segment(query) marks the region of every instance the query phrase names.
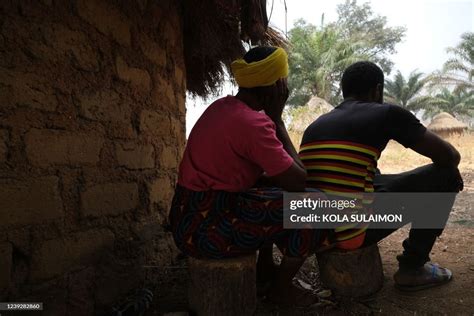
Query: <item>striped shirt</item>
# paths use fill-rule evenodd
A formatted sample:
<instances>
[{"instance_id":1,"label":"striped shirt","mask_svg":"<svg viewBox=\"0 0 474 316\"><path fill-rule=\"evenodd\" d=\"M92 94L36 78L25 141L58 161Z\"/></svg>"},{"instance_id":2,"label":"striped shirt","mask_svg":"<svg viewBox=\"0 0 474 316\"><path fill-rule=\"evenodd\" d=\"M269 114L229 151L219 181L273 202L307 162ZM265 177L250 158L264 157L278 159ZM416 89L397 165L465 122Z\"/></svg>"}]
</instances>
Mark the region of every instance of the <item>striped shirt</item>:
<instances>
[{"instance_id":1,"label":"striped shirt","mask_svg":"<svg viewBox=\"0 0 474 316\"><path fill-rule=\"evenodd\" d=\"M373 181L378 158L380 157L380 151L370 146L353 142L333 140L335 141L325 140L327 141L316 141L302 145L300 152L300 157L305 165L308 173L307 184L311 187L316 187L326 192L332 193L343 192L374 192Z\"/></svg>"},{"instance_id":2,"label":"striped shirt","mask_svg":"<svg viewBox=\"0 0 474 316\"><path fill-rule=\"evenodd\" d=\"M337 196L342 196L348 198L357 198L364 199L360 193L370 193L374 192L374 188L373 183L377 161L380 156L380 151L374 147L349 141L326 140L324 141L317 141L305 144L300 149L300 157L306 167L308 175L307 180L307 187L317 188L326 193ZM363 241L367 225L362 226L346 226L336 228L336 240L342 248L352 248L351 244L355 242L359 247L358 239ZM371 200L364 200L364 204L370 204ZM346 242L344 247L344 242L352 239L352 242ZM364 206L359 204L359 208Z\"/></svg>"},{"instance_id":3,"label":"striped shirt","mask_svg":"<svg viewBox=\"0 0 474 316\"><path fill-rule=\"evenodd\" d=\"M373 201L365 194L374 192L374 179L378 158L390 139L394 139L406 147L410 146L420 139L426 129L412 113L400 107L388 104L358 101L354 99L346 99L332 111L321 116L306 129L300 148L300 156L307 169L308 174L307 187L317 188L329 194L351 198L356 197L363 202L358 206L366 208ZM366 226L347 226L335 228L339 248L352 249L360 247L364 242Z\"/></svg>"}]
</instances>

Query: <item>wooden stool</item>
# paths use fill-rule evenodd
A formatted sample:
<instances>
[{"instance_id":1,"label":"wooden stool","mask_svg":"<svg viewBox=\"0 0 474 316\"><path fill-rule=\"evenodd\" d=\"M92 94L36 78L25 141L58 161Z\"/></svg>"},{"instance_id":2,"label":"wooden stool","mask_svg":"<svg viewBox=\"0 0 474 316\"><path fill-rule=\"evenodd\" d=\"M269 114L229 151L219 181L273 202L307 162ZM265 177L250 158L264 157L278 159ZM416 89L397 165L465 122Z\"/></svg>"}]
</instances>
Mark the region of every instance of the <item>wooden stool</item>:
<instances>
[{"instance_id":1,"label":"wooden stool","mask_svg":"<svg viewBox=\"0 0 474 316\"><path fill-rule=\"evenodd\" d=\"M253 315L256 309L257 298L256 291L256 254L248 256L222 260L198 259L190 258L189 262L190 282L188 292L190 310L194 312L199 316L203 315L207 316L220 315L232 316Z\"/></svg>"},{"instance_id":2,"label":"wooden stool","mask_svg":"<svg viewBox=\"0 0 474 316\"><path fill-rule=\"evenodd\" d=\"M350 251L335 249L317 254L320 276L321 280L325 286L329 288L337 295L353 297L363 297L371 295L377 292L382 288L384 279L382 262L379 252L378 246L375 244L370 246L355 250Z\"/></svg>"}]
</instances>

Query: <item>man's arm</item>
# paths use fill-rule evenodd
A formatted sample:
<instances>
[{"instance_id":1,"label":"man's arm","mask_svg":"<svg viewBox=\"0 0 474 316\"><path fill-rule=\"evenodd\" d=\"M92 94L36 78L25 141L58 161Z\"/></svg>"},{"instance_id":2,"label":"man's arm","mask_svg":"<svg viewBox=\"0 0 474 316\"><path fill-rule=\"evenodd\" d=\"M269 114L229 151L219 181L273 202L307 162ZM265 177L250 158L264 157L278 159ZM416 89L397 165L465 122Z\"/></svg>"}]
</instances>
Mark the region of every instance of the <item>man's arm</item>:
<instances>
[{"instance_id":1,"label":"man's arm","mask_svg":"<svg viewBox=\"0 0 474 316\"><path fill-rule=\"evenodd\" d=\"M426 130L423 136L414 144L409 147L418 153L431 159L435 165L446 167L458 167L461 157L459 152L449 143L445 141L431 131Z\"/></svg>"},{"instance_id":2,"label":"man's arm","mask_svg":"<svg viewBox=\"0 0 474 316\"><path fill-rule=\"evenodd\" d=\"M422 155L432 159L433 163L439 166L452 167L457 167L460 160L460 154L452 145L442 139L431 131L427 130L413 114L407 110L398 106L389 105L387 119L385 123L389 136L406 147L410 148Z\"/></svg>"}]
</instances>

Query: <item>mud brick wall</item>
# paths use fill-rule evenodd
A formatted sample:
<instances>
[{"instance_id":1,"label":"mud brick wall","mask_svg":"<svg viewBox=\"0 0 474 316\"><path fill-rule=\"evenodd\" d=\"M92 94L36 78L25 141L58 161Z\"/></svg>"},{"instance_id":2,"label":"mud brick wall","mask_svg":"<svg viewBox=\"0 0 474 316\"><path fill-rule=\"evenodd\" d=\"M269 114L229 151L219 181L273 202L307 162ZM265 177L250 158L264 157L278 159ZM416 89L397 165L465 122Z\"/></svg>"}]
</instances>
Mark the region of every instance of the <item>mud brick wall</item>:
<instances>
[{"instance_id":1,"label":"mud brick wall","mask_svg":"<svg viewBox=\"0 0 474 316\"><path fill-rule=\"evenodd\" d=\"M175 180L177 165L185 143L185 76L182 41L180 1L116 1L112 0L42 1L7 1L0 1L0 301L32 300L44 302L47 315L92 315L132 289L153 281L154 273L159 274L176 257L176 250L164 226ZM156 266L152 274L143 266Z\"/></svg>"}]
</instances>

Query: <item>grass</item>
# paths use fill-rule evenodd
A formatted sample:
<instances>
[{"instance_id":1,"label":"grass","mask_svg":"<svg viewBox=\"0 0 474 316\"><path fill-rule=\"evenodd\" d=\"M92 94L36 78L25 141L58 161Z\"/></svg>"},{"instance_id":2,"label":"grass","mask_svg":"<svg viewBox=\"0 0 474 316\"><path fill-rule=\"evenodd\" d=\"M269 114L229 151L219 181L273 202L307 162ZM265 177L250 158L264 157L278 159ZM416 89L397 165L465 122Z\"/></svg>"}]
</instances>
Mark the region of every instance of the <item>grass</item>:
<instances>
[{"instance_id":1,"label":"grass","mask_svg":"<svg viewBox=\"0 0 474 316\"><path fill-rule=\"evenodd\" d=\"M378 166L382 173L396 173L406 171L431 162L430 159L420 155L412 150L406 148L394 141L390 141L387 146L378 162ZM453 136L446 139L445 140L452 144L460 153L462 158L459 166L460 172L472 172L474 169L474 134L470 133L467 133L461 136Z\"/></svg>"},{"instance_id":2,"label":"grass","mask_svg":"<svg viewBox=\"0 0 474 316\"><path fill-rule=\"evenodd\" d=\"M394 141L390 141L387 146L378 162L378 167L382 173L397 173L410 170L422 165L430 163L431 160L409 149ZM444 139L451 143L460 153L462 158L459 167L461 172L474 172L474 133L466 133L460 136L454 136ZM290 138L298 150L302 135L299 132L289 131Z\"/></svg>"}]
</instances>

